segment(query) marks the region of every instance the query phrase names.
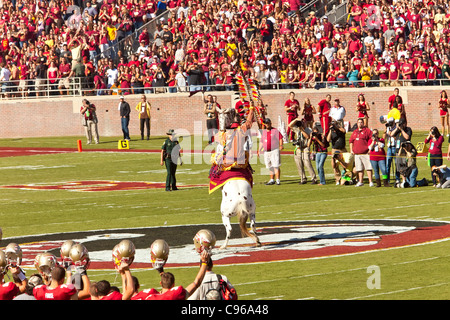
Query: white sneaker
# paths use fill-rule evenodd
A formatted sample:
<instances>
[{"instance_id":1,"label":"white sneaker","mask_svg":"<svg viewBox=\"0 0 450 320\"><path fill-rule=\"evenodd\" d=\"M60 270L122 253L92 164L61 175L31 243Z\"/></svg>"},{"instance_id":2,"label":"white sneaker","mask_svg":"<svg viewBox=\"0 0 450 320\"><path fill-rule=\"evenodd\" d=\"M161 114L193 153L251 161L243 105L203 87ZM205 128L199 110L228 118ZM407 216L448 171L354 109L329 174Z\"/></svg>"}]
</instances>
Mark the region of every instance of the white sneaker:
<instances>
[{"instance_id":1,"label":"white sneaker","mask_svg":"<svg viewBox=\"0 0 450 320\"><path fill-rule=\"evenodd\" d=\"M354 186L356 187L360 187L364 185L364 183L359 182Z\"/></svg>"},{"instance_id":2,"label":"white sneaker","mask_svg":"<svg viewBox=\"0 0 450 320\"><path fill-rule=\"evenodd\" d=\"M372 182L370 182L369 185L369 187L374 187L374 183Z\"/></svg>"}]
</instances>

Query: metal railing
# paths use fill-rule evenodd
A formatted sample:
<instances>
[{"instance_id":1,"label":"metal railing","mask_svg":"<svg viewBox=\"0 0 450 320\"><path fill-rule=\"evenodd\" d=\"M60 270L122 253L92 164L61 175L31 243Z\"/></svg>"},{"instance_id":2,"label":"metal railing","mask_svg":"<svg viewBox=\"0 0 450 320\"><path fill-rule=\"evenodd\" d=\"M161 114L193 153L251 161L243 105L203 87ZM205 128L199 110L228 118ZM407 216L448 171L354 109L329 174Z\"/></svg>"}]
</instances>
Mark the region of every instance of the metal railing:
<instances>
[{"instance_id":1,"label":"metal railing","mask_svg":"<svg viewBox=\"0 0 450 320\"><path fill-rule=\"evenodd\" d=\"M209 92L222 91L236 92L238 89L235 84L201 85L169 86L119 88L96 89L83 78L71 78L67 89L64 85L61 89L59 79L53 84L46 83L49 79L39 79L44 81L38 84L42 87L37 88L35 80L27 80L26 84L15 85L11 82L7 86L2 82L1 91L0 95L1 99L9 99L13 100L17 99L38 98L57 98L63 96L94 96L140 94L167 94L188 93L192 94L201 91ZM355 80L335 81L313 82L273 83L260 85L260 90L289 90L312 89L318 90L323 89L356 88L400 87L425 86L443 86L450 85L450 80L446 79L426 80L428 81L414 79L408 80L401 79L397 81L381 80Z\"/></svg>"},{"instance_id":2,"label":"metal railing","mask_svg":"<svg viewBox=\"0 0 450 320\"><path fill-rule=\"evenodd\" d=\"M72 77L71 78L41 79L30 79L20 80L0 81L0 99L22 99L50 97L71 96L80 96L84 95L88 85L85 77Z\"/></svg>"}]
</instances>

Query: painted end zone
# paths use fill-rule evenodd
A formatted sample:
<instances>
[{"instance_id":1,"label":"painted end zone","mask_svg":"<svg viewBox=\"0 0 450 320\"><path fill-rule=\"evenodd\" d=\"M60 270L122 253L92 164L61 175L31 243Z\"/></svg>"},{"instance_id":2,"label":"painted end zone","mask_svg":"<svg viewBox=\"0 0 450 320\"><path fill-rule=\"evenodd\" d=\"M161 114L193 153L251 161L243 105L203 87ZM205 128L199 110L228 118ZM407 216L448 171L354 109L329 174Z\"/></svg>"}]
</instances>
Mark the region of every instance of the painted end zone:
<instances>
[{"instance_id":1,"label":"painted end zone","mask_svg":"<svg viewBox=\"0 0 450 320\"><path fill-rule=\"evenodd\" d=\"M233 228L234 233L226 250L219 250L222 241L218 241L212 253L215 265L228 265L322 258L365 253L380 250L387 250L450 240L450 224L446 222L400 220L342 220L340 221L311 221L265 222L258 225L258 233L262 246L254 247L249 238L239 238L239 228ZM3 248L10 242L18 243L24 252L23 263L24 268L31 268L35 256L41 252L48 251L60 257L59 249L65 240L81 241L88 249L91 261L90 269L113 269L112 250L117 243L124 239L132 240L136 247L136 253L132 268L151 268L149 247L155 239L165 239L171 247L166 267L198 267L199 257L194 249L193 238L199 229L209 229L216 234L217 239L225 239L225 231L222 225L213 225L156 227L115 230L103 230L31 236L19 238L4 238L0 243ZM8 230L3 230L5 236Z\"/></svg>"}]
</instances>

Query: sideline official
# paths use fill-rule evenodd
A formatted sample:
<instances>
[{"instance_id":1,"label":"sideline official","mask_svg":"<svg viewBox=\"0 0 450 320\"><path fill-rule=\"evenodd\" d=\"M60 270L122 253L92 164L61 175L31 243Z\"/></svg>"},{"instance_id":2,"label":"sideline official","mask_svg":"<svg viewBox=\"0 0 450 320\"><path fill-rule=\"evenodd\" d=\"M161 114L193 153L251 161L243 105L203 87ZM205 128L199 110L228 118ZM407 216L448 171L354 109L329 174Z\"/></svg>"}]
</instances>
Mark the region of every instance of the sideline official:
<instances>
[{"instance_id":1,"label":"sideline official","mask_svg":"<svg viewBox=\"0 0 450 320\"><path fill-rule=\"evenodd\" d=\"M165 141L162 147L161 152L161 158L160 165L162 166L165 164L167 172L165 191L174 191L178 190L176 183L176 175L175 177L177 166L178 158L180 158L180 165L182 165L179 142L175 137L175 133L173 129L170 129L167 133L168 137Z\"/></svg>"}]
</instances>

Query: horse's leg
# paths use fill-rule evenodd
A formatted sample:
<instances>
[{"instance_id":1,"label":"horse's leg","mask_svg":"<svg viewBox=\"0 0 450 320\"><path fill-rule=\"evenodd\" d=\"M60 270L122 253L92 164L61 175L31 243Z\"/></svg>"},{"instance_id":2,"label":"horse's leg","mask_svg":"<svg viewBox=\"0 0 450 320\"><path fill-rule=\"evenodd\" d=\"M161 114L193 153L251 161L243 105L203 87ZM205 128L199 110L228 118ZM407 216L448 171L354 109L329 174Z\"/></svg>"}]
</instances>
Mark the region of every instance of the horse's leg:
<instances>
[{"instance_id":1,"label":"horse's leg","mask_svg":"<svg viewBox=\"0 0 450 320\"><path fill-rule=\"evenodd\" d=\"M233 188L229 188L228 182L222 189L222 193L221 212L223 225L225 226L226 232L226 238L223 245L219 249L225 249L231 236L232 226L231 227L230 217L233 216L234 211L234 201Z\"/></svg>"},{"instance_id":2,"label":"horse's leg","mask_svg":"<svg viewBox=\"0 0 450 320\"><path fill-rule=\"evenodd\" d=\"M230 218L228 216L224 215L222 215L222 221L225 227L226 231L226 239L225 239L223 244L220 248L220 249L224 249L227 247L229 239L231 235L232 227L230 222Z\"/></svg>"}]
</instances>

